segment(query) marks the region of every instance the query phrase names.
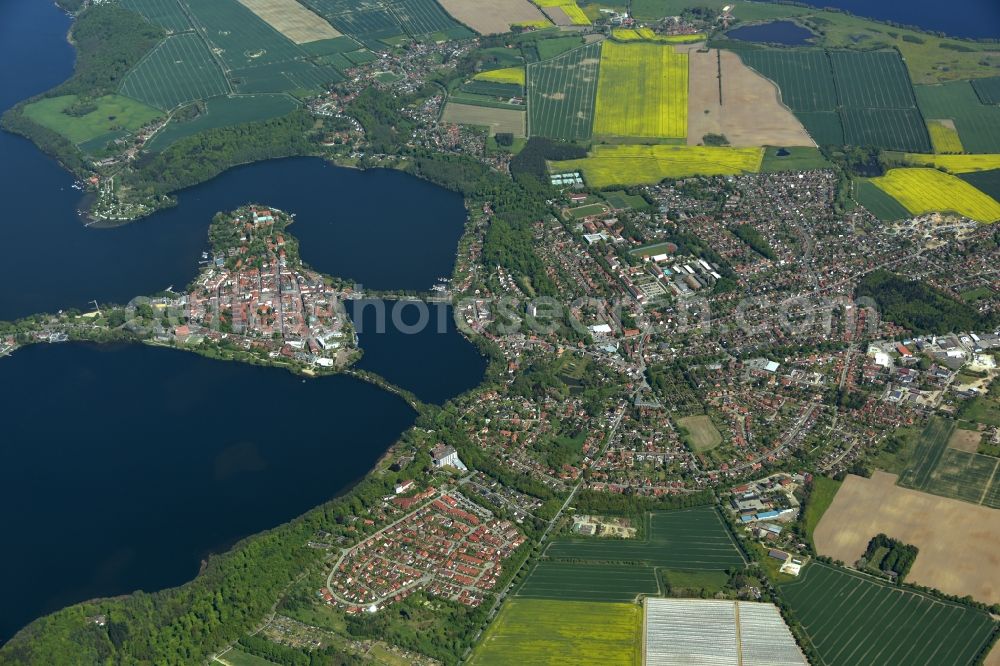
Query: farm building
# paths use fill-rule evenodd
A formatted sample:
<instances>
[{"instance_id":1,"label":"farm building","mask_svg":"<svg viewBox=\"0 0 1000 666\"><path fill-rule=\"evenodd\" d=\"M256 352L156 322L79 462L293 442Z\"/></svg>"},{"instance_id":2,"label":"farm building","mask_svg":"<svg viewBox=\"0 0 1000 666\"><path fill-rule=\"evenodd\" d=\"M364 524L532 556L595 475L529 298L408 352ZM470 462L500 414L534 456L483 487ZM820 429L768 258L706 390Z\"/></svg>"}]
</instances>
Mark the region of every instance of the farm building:
<instances>
[{"instance_id":1,"label":"farm building","mask_svg":"<svg viewBox=\"0 0 1000 666\"><path fill-rule=\"evenodd\" d=\"M691 664L761 666L804 666L807 662L775 605L767 603L685 599L648 598L645 603L645 666L686 666Z\"/></svg>"}]
</instances>

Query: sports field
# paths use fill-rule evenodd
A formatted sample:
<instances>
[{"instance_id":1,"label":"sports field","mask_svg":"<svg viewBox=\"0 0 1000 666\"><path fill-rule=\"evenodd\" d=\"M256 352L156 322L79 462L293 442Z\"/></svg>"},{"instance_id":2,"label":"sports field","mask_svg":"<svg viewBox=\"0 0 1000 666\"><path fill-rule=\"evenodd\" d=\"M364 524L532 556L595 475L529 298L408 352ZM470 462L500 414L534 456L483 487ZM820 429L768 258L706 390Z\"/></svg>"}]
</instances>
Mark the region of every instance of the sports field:
<instances>
[{"instance_id":1,"label":"sports field","mask_svg":"<svg viewBox=\"0 0 1000 666\"><path fill-rule=\"evenodd\" d=\"M987 643L996 625L986 613L917 593L841 568L814 562L807 566L797 580L777 585L779 590L793 611L826 666L849 666L899 664L934 666L938 664L957 666L974 663L978 653Z\"/></svg>"},{"instance_id":2,"label":"sports field","mask_svg":"<svg viewBox=\"0 0 1000 666\"><path fill-rule=\"evenodd\" d=\"M895 475L876 471L870 479L849 474L814 533L813 540L819 554L850 563L857 561L864 553L872 536L883 533L919 548L919 554L905 580L961 597L967 595L987 604L1000 603L1000 582L993 574L1000 566L1000 556L993 544L1000 538L1000 511L984 506L970 506L965 502L897 486Z\"/></svg>"},{"instance_id":3,"label":"sports field","mask_svg":"<svg viewBox=\"0 0 1000 666\"><path fill-rule=\"evenodd\" d=\"M961 153L964 149L959 136L951 119L943 120L927 120L927 125L933 151L936 153Z\"/></svg>"},{"instance_id":4,"label":"sports field","mask_svg":"<svg viewBox=\"0 0 1000 666\"><path fill-rule=\"evenodd\" d=\"M601 44L593 44L568 51L552 59L527 65L528 111L528 136L540 136L557 139L578 140L590 138L594 116L594 107L598 78Z\"/></svg>"},{"instance_id":5,"label":"sports field","mask_svg":"<svg viewBox=\"0 0 1000 666\"><path fill-rule=\"evenodd\" d=\"M500 69L490 70L478 73L474 76L474 80L510 84L525 85L525 69L522 67L510 67Z\"/></svg>"},{"instance_id":6,"label":"sports field","mask_svg":"<svg viewBox=\"0 0 1000 666\"><path fill-rule=\"evenodd\" d=\"M335 38L342 35L323 19L294 0L239 0L239 2L255 13L260 18L293 42L300 44Z\"/></svg>"},{"instance_id":7,"label":"sports field","mask_svg":"<svg viewBox=\"0 0 1000 666\"><path fill-rule=\"evenodd\" d=\"M954 81L945 84L927 85L919 85L914 87L919 107L925 118L953 120L965 150L974 153L1000 153L1000 106L983 104L969 81Z\"/></svg>"},{"instance_id":8,"label":"sports field","mask_svg":"<svg viewBox=\"0 0 1000 666\"><path fill-rule=\"evenodd\" d=\"M551 162L551 166L556 172L581 170L587 183L592 187L605 187L613 185L654 184L666 178L680 178L698 175L730 175L756 172L760 169L763 157L763 148L743 148L665 145L596 145L586 159Z\"/></svg>"},{"instance_id":9,"label":"sports field","mask_svg":"<svg viewBox=\"0 0 1000 666\"><path fill-rule=\"evenodd\" d=\"M716 448L722 441L722 437L709 416L705 415L696 415L681 418L677 420L678 425L685 429L688 433L686 440L695 452L703 452Z\"/></svg>"},{"instance_id":10,"label":"sports field","mask_svg":"<svg viewBox=\"0 0 1000 666\"><path fill-rule=\"evenodd\" d=\"M162 115L159 111L134 100L118 95L108 95L82 102L77 95L66 95L56 97L44 98L25 106L23 112L31 120L60 134L75 144L83 143L119 131L130 132L138 129ZM74 105L78 106L80 111L87 111L81 115L70 115L64 111L73 109Z\"/></svg>"},{"instance_id":11,"label":"sports field","mask_svg":"<svg viewBox=\"0 0 1000 666\"><path fill-rule=\"evenodd\" d=\"M944 212L952 211L974 220L988 223L1000 220L1000 203L957 177L931 168L902 168L889 170L885 176L874 178L870 181L898 201L914 215L937 211Z\"/></svg>"},{"instance_id":12,"label":"sports field","mask_svg":"<svg viewBox=\"0 0 1000 666\"><path fill-rule=\"evenodd\" d=\"M163 110L168 110L189 102L224 95L231 92L228 82L201 38L192 32L166 38L140 61L123 79L120 89L122 94Z\"/></svg>"},{"instance_id":13,"label":"sports field","mask_svg":"<svg viewBox=\"0 0 1000 666\"><path fill-rule=\"evenodd\" d=\"M533 569L516 593L516 597L615 602L630 602L641 596L657 595L661 593L654 568L650 566L623 564L605 564L583 563L542 560Z\"/></svg>"},{"instance_id":14,"label":"sports field","mask_svg":"<svg viewBox=\"0 0 1000 666\"><path fill-rule=\"evenodd\" d=\"M942 168L952 173L959 174L1000 169L1000 154L954 155L937 155L906 153L903 157L906 163L916 166L926 166Z\"/></svg>"},{"instance_id":15,"label":"sports field","mask_svg":"<svg viewBox=\"0 0 1000 666\"><path fill-rule=\"evenodd\" d=\"M145 148L154 152L159 152L180 140L209 129L265 120L285 115L299 107L298 102L285 94L260 94L212 98L205 103L205 112L192 120L181 122L171 121L145 144Z\"/></svg>"},{"instance_id":16,"label":"sports field","mask_svg":"<svg viewBox=\"0 0 1000 666\"><path fill-rule=\"evenodd\" d=\"M581 538L567 538L553 541L545 551L546 556L553 559L587 560L594 562L609 562L620 561L635 562L658 567L687 570L723 570L729 567L742 565L744 560L717 511L713 506L669 511L651 512L646 537L641 540L600 540Z\"/></svg>"},{"instance_id":17,"label":"sports field","mask_svg":"<svg viewBox=\"0 0 1000 666\"><path fill-rule=\"evenodd\" d=\"M638 666L642 663L642 612L639 606L632 604L598 603L525 599L511 599L506 602L474 651L468 663L477 666L517 664L578 664Z\"/></svg>"},{"instance_id":18,"label":"sports field","mask_svg":"<svg viewBox=\"0 0 1000 666\"><path fill-rule=\"evenodd\" d=\"M596 111L593 133L597 135L651 138L685 138L687 134L688 90L688 55L676 52L674 47L642 42L625 44L609 41L603 45L596 102Z\"/></svg>"}]
</instances>

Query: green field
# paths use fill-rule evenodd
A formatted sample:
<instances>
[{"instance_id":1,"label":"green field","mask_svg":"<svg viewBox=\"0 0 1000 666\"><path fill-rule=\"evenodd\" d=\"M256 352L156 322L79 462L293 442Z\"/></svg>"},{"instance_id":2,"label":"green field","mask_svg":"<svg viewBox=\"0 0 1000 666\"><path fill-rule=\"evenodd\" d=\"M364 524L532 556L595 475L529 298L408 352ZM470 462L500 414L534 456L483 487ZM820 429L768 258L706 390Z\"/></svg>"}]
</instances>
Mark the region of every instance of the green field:
<instances>
[{"instance_id":1,"label":"green field","mask_svg":"<svg viewBox=\"0 0 1000 666\"><path fill-rule=\"evenodd\" d=\"M976 453L962 452L948 447L947 443L955 426L954 422L933 417L923 431L917 443L911 461L899 478L899 485L942 496L1000 509L1000 474L997 469L1000 459ZM995 415L992 410L973 404L964 409L961 414L965 420L988 422Z\"/></svg>"},{"instance_id":2,"label":"green field","mask_svg":"<svg viewBox=\"0 0 1000 666\"><path fill-rule=\"evenodd\" d=\"M970 173L958 175L962 179L1000 202L1000 169Z\"/></svg>"},{"instance_id":3,"label":"green field","mask_svg":"<svg viewBox=\"0 0 1000 666\"><path fill-rule=\"evenodd\" d=\"M513 599L506 602L474 651L468 663L475 666L490 666L494 664L580 664L638 666L642 663L642 608L633 604L597 603L524 599Z\"/></svg>"},{"instance_id":4,"label":"green field","mask_svg":"<svg viewBox=\"0 0 1000 666\"><path fill-rule=\"evenodd\" d=\"M684 570L720 570L744 564L743 558L714 506L651 513L645 539L606 540L579 538L566 538L553 541L545 551L545 555L552 559L584 560L594 562L634 562L656 567Z\"/></svg>"},{"instance_id":5,"label":"green field","mask_svg":"<svg viewBox=\"0 0 1000 666\"><path fill-rule=\"evenodd\" d=\"M831 164L822 154L818 148L806 147L789 147L785 148L773 147L767 147L764 153L761 171L765 173L770 173L786 171L804 171L831 168ZM789 154L786 155L778 155L779 150Z\"/></svg>"},{"instance_id":6,"label":"green field","mask_svg":"<svg viewBox=\"0 0 1000 666\"><path fill-rule=\"evenodd\" d=\"M988 104L995 105L1000 104L1000 75L988 78L976 79L972 81L972 86L983 104Z\"/></svg>"},{"instance_id":7,"label":"green field","mask_svg":"<svg viewBox=\"0 0 1000 666\"><path fill-rule=\"evenodd\" d=\"M516 593L517 597L590 601L627 602L642 596L658 596L661 591L658 584L655 569L650 566L623 564L605 564L583 563L542 560L533 569Z\"/></svg>"},{"instance_id":8,"label":"green field","mask_svg":"<svg viewBox=\"0 0 1000 666\"><path fill-rule=\"evenodd\" d=\"M226 664L230 666L273 666L275 663L258 656L247 653L237 648L229 649L224 655L215 659L212 664Z\"/></svg>"},{"instance_id":9,"label":"green field","mask_svg":"<svg viewBox=\"0 0 1000 666\"><path fill-rule=\"evenodd\" d=\"M864 52L858 51L841 51L829 51L829 56L832 67L840 104L847 107L858 108L905 109L917 106L905 66L897 53L893 51Z\"/></svg>"},{"instance_id":10,"label":"green field","mask_svg":"<svg viewBox=\"0 0 1000 666\"><path fill-rule=\"evenodd\" d=\"M138 129L162 115L158 110L136 101L119 95L107 95L91 100L82 100L74 94L56 97L44 98L25 106L23 112L31 120L60 134L77 145L113 134L123 135ZM73 111L74 105L81 111L87 111L81 115L69 115L66 110Z\"/></svg>"},{"instance_id":11,"label":"green field","mask_svg":"<svg viewBox=\"0 0 1000 666\"><path fill-rule=\"evenodd\" d=\"M835 144L871 145L898 150L900 146L920 147L921 151L930 151L929 135L923 118L917 109L915 95L905 66L896 51L825 51L821 49L799 49L745 48L737 51L745 63L776 83L781 91L782 100L792 109L817 143L821 145Z\"/></svg>"},{"instance_id":12,"label":"green field","mask_svg":"<svg viewBox=\"0 0 1000 666\"><path fill-rule=\"evenodd\" d=\"M121 6L142 15L148 21L163 28L169 32L181 32L192 29L191 23L182 9L177 0L120 0Z\"/></svg>"},{"instance_id":13,"label":"green field","mask_svg":"<svg viewBox=\"0 0 1000 666\"><path fill-rule=\"evenodd\" d=\"M205 105L205 112L194 119L182 122L171 121L146 144L146 149L157 153L179 140L209 129L265 120L285 115L299 106L297 101L286 95L263 95L253 95L215 98L208 100Z\"/></svg>"},{"instance_id":14,"label":"green field","mask_svg":"<svg viewBox=\"0 0 1000 666\"><path fill-rule=\"evenodd\" d=\"M723 438L709 416L705 415L695 415L677 419L677 424L688 433L684 440L695 453L704 452L715 448L721 444Z\"/></svg>"},{"instance_id":15,"label":"green field","mask_svg":"<svg viewBox=\"0 0 1000 666\"><path fill-rule=\"evenodd\" d=\"M899 477L899 485L919 490L923 490L928 482L933 471L943 454L955 426L954 422L936 417L931 417L921 434L917 444L910 464Z\"/></svg>"},{"instance_id":16,"label":"green field","mask_svg":"<svg viewBox=\"0 0 1000 666\"><path fill-rule=\"evenodd\" d=\"M378 49L404 35L450 39L462 39L471 37L474 33L454 20L433 0L373 0L360 5L352 0L304 0L304 4L331 23L337 30L356 39L371 48Z\"/></svg>"},{"instance_id":17,"label":"green field","mask_svg":"<svg viewBox=\"0 0 1000 666\"><path fill-rule=\"evenodd\" d=\"M842 483L831 478L820 476L814 476L809 497L805 507L804 520L804 526L807 537L811 543L812 536L823 515L832 503Z\"/></svg>"},{"instance_id":18,"label":"green field","mask_svg":"<svg viewBox=\"0 0 1000 666\"><path fill-rule=\"evenodd\" d=\"M237 69L287 61L301 57L305 54L290 40L269 25L249 9L236 0L212 0L208 2L199 2L195 0L180 0L193 16L201 32L228 68Z\"/></svg>"},{"instance_id":19,"label":"green field","mask_svg":"<svg viewBox=\"0 0 1000 666\"><path fill-rule=\"evenodd\" d=\"M241 93L279 93L284 92L305 94L311 91L316 91L331 83L342 81L343 77L337 69L329 65L316 65L308 61L296 60L231 71L230 78L237 91Z\"/></svg>"},{"instance_id":20,"label":"green field","mask_svg":"<svg viewBox=\"0 0 1000 666\"><path fill-rule=\"evenodd\" d=\"M955 81L950 83L931 85L919 85L914 87L919 107L926 119L953 119L964 149L972 153L1000 153L1000 106L982 104L971 84L967 81Z\"/></svg>"},{"instance_id":21,"label":"green field","mask_svg":"<svg viewBox=\"0 0 1000 666\"><path fill-rule=\"evenodd\" d=\"M986 613L897 587L848 570L816 562L809 564L796 581L777 584L779 589L826 666L851 666L893 664L946 664L954 666L974 663L979 652L990 639L996 625Z\"/></svg>"},{"instance_id":22,"label":"green field","mask_svg":"<svg viewBox=\"0 0 1000 666\"><path fill-rule=\"evenodd\" d=\"M918 109L883 109L879 108L867 109L843 108L840 112L844 135L844 139L847 144L860 146L873 145L890 150L931 151L931 145L927 127Z\"/></svg>"},{"instance_id":23,"label":"green field","mask_svg":"<svg viewBox=\"0 0 1000 666\"><path fill-rule=\"evenodd\" d=\"M880 220L888 222L909 218L911 213L901 204L867 179L856 179L853 185L854 199Z\"/></svg>"},{"instance_id":24,"label":"green field","mask_svg":"<svg viewBox=\"0 0 1000 666\"><path fill-rule=\"evenodd\" d=\"M834 112L838 106L837 91L830 62L826 52L820 49L762 49L742 49L737 52L745 64L775 82L780 90L782 101L795 112Z\"/></svg>"},{"instance_id":25,"label":"green field","mask_svg":"<svg viewBox=\"0 0 1000 666\"><path fill-rule=\"evenodd\" d=\"M924 488L926 492L976 504L980 504L987 494L987 488L991 482L997 482L995 471L999 461L993 457L946 448Z\"/></svg>"},{"instance_id":26,"label":"green field","mask_svg":"<svg viewBox=\"0 0 1000 666\"><path fill-rule=\"evenodd\" d=\"M832 111L817 111L813 112L795 112L796 116L806 129L814 141L820 146L831 145L837 146L845 144L845 135L841 115Z\"/></svg>"},{"instance_id":27,"label":"green field","mask_svg":"<svg viewBox=\"0 0 1000 666\"><path fill-rule=\"evenodd\" d=\"M539 60L548 60L583 44L582 39L578 36L565 36L536 40L535 45Z\"/></svg>"},{"instance_id":28,"label":"green field","mask_svg":"<svg viewBox=\"0 0 1000 666\"><path fill-rule=\"evenodd\" d=\"M625 209L629 208L640 209L646 209L649 205L646 200L640 195L630 195L623 191L610 191L608 192L602 192L601 195L614 209Z\"/></svg>"},{"instance_id":29,"label":"green field","mask_svg":"<svg viewBox=\"0 0 1000 666\"><path fill-rule=\"evenodd\" d=\"M585 140L590 138L593 124L601 46L594 44L569 51L553 59L527 65L528 111L528 135L568 140Z\"/></svg>"},{"instance_id":30,"label":"green field","mask_svg":"<svg viewBox=\"0 0 1000 666\"><path fill-rule=\"evenodd\" d=\"M228 82L202 39L194 33L185 33L167 38L145 57L124 77L120 89L120 93L160 109L168 110L193 101L228 94L230 90Z\"/></svg>"}]
</instances>

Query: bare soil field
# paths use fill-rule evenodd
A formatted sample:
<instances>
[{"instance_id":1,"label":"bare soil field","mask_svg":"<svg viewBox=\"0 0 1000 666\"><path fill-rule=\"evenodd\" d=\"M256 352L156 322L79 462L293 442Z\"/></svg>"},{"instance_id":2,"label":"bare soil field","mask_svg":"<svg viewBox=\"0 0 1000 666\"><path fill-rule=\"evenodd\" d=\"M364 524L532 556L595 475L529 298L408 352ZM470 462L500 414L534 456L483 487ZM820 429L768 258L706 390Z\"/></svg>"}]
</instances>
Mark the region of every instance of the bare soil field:
<instances>
[{"instance_id":1,"label":"bare soil field","mask_svg":"<svg viewBox=\"0 0 1000 666\"><path fill-rule=\"evenodd\" d=\"M238 0L263 20L295 43L300 44L339 37L343 35L322 18L294 0Z\"/></svg>"},{"instance_id":2,"label":"bare soil field","mask_svg":"<svg viewBox=\"0 0 1000 666\"><path fill-rule=\"evenodd\" d=\"M505 109L491 108L448 102L442 117L442 122L460 124L484 126L489 127L491 135L500 132L510 132L516 137L525 137L525 112L514 109Z\"/></svg>"},{"instance_id":3,"label":"bare soil field","mask_svg":"<svg viewBox=\"0 0 1000 666\"><path fill-rule=\"evenodd\" d=\"M527 0L438 0L442 7L455 19L481 34L495 34L507 32L513 24L546 20L541 11Z\"/></svg>"},{"instance_id":4,"label":"bare soil field","mask_svg":"<svg viewBox=\"0 0 1000 666\"><path fill-rule=\"evenodd\" d=\"M815 143L792 112L781 103L778 89L772 82L744 65L736 53L714 49L700 53L703 44L679 46L689 54L688 145L700 145L705 134L724 134L732 146L743 147L771 145L776 146L815 146ZM719 80L721 67L721 104Z\"/></svg>"},{"instance_id":5,"label":"bare soil field","mask_svg":"<svg viewBox=\"0 0 1000 666\"><path fill-rule=\"evenodd\" d=\"M570 26L574 25L572 19L565 13L561 7L555 6L551 7L546 7L542 9L546 16L557 26Z\"/></svg>"},{"instance_id":6,"label":"bare soil field","mask_svg":"<svg viewBox=\"0 0 1000 666\"><path fill-rule=\"evenodd\" d=\"M982 436L980 432L956 428L953 432L948 442L948 447L961 451L971 453L977 453Z\"/></svg>"},{"instance_id":7,"label":"bare soil field","mask_svg":"<svg viewBox=\"0 0 1000 666\"><path fill-rule=\"evenodd\" d=\"M970 595L977 600L990 604L1000 602L1000 581L995 574L1000 566L1000 553L995 546L1000 540L1000 511L904 488L895 485L896 475L876 471L870 479L851 475L847 477L814 533L814 541L819 553L852 564L860 558L872 537L880 532L918 547L919 553L906 580L960 596Z\"/></svg>"}]
</instances>

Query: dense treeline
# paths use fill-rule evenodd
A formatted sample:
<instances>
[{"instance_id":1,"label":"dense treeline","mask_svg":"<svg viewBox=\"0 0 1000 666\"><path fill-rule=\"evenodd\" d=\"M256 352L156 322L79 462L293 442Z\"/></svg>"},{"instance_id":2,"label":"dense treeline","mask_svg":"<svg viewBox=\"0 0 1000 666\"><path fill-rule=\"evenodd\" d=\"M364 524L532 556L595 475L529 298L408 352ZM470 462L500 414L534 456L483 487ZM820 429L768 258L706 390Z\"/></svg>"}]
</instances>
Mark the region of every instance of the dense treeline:
<instances>
[{"instance_id":1,"label":"dense treeline","mask_svg":"<svg viewBox=\"0 0 1000 666\"><path fill-rule=\"evenodd\" d=\"M891 538L881 532L871 539L863 556L869 566L887 573L892 572L895 576L897 581L902 581L910 570L917 556L919 550L916 546ZM885 548L885 553L879 552Z\"/></svg>"},{"instance_id":2,"label":"dense treeline","mask_svg":"<svg viewBox=\"0 0 1000 666\"><path fill-rule=\"evenodd\" d=\"M307 653L297 649L276 643L258 635L243 636L239 641L240 648L246 652L261 657L281 666L351 666L367 663L362 658L349 654L342 654L334 647L321 648Z\"/></svg>"},{"instance_id":3,"label":"dense treeline","mask_svg":"<svg viewBox=\"0 0 1000 666\"><path fill-rule=\"evenodd\" d=\"M7 111L3 116L0 125L5 130L23 136L31 141L46 154L53 156L67 169L79 175L87 169L87 163L82 154L72 142L56 132L36 123L23 114L20 108L16 107Z\"/></svg>"},{"instance_id":4,"label":"dense treeline","mask_svg":"<svg viewBox=\"0 0 1000 666\"><path fill-rule=\"evenodd\" d=\"M83 94L95 96L114 92L120 81L131 68L164 37L165 33L161 28L152 25L139 15L111 4L100 4L91 7L78 16L71 31L71 38L77 49L77 59L73 76L49 94Z\"/></svg>"},{"instance_id":5,"label":"dense treeline","mask_svg":"<svg viewBox=\"0 0 1000 666\"><path fill-rule=\"evenodd\" d=\"M687 508L711 505L715 500L713 492L709 490L690 493L655 497L627 493L621 494L612 494L590 490L582 490L574 498L573 505L578 512L613 515L633 515L648 511Z\"/></svg>"},{"instance_id":6,"label":"dense treeline","mask_svg":"<svg viewBox=\"0 0 1000 666\"><path fill-rule=\"evenodd\" d=\"M857 286L856 297L873 299L878 306L883 319L889 320L918 334L943 334L953 332L982 330L994 327L995 319L982 316L971 306L953 299L922 283L904 278L884 270L878 270L865 276Z\"/></svg>"},{"instance_id":7,"label":"dense treeline","mask_svg":"<svg viewBox=\"0 0 1000 666\"><path fill-rule=\"evenodd\" d=\"M282 117L255 123L212 129L178 141L162 153L145 156L137 162L135 170L126 177L125 184L150 194L166 194L207 180L235 165L273 158L308 154L316 149L312 117L307 111L300 109Z\"/></svg>"},{"instance_id":8,"label":"dense treeline","mask_svg":"<svg viewBox=\"0 0 1000 666\"><path fill-rule=\"evenodd\" d=\"M548 173L547 160L563 160L580 159L586 157L586 149L580 146L555 140L537 137L531 137L517 156L513 158L510 164L511 173L515 176L523 174L532 176L548 185Z\"/></svg>"},{"instance_id":9,"label":"dense treeline","mask_svg":"<svg viewBox=\"0 0 1000 666\"><path fill-rule=\"evenodd\" d=\"M749 246L753 250L762 256L771 260L775 260L775 253L769 245L764 237L754 228L751 225L743 223L736 226L731 229L732 233Z\"/></svg>"},{"instance_id":10,"label":"dense treeline","mask_svg":"<svg viewBox=\"0 0 1000 666\"><path fill-rule=\"evenodd\" d=\"M551 214L545 199L552 195L548 184L532 176L519 175L512 179L491 171L475 160L465 157L446 157L430 154L416 157L414 161L416 174L440 185L460 192L477 203L488 203L493 215L484 239L483 254L485 266L500 266L515 277L529 294L555 295L556 289L543 264L535 253L533 224Z\"/></svg>"}]
</instances>

